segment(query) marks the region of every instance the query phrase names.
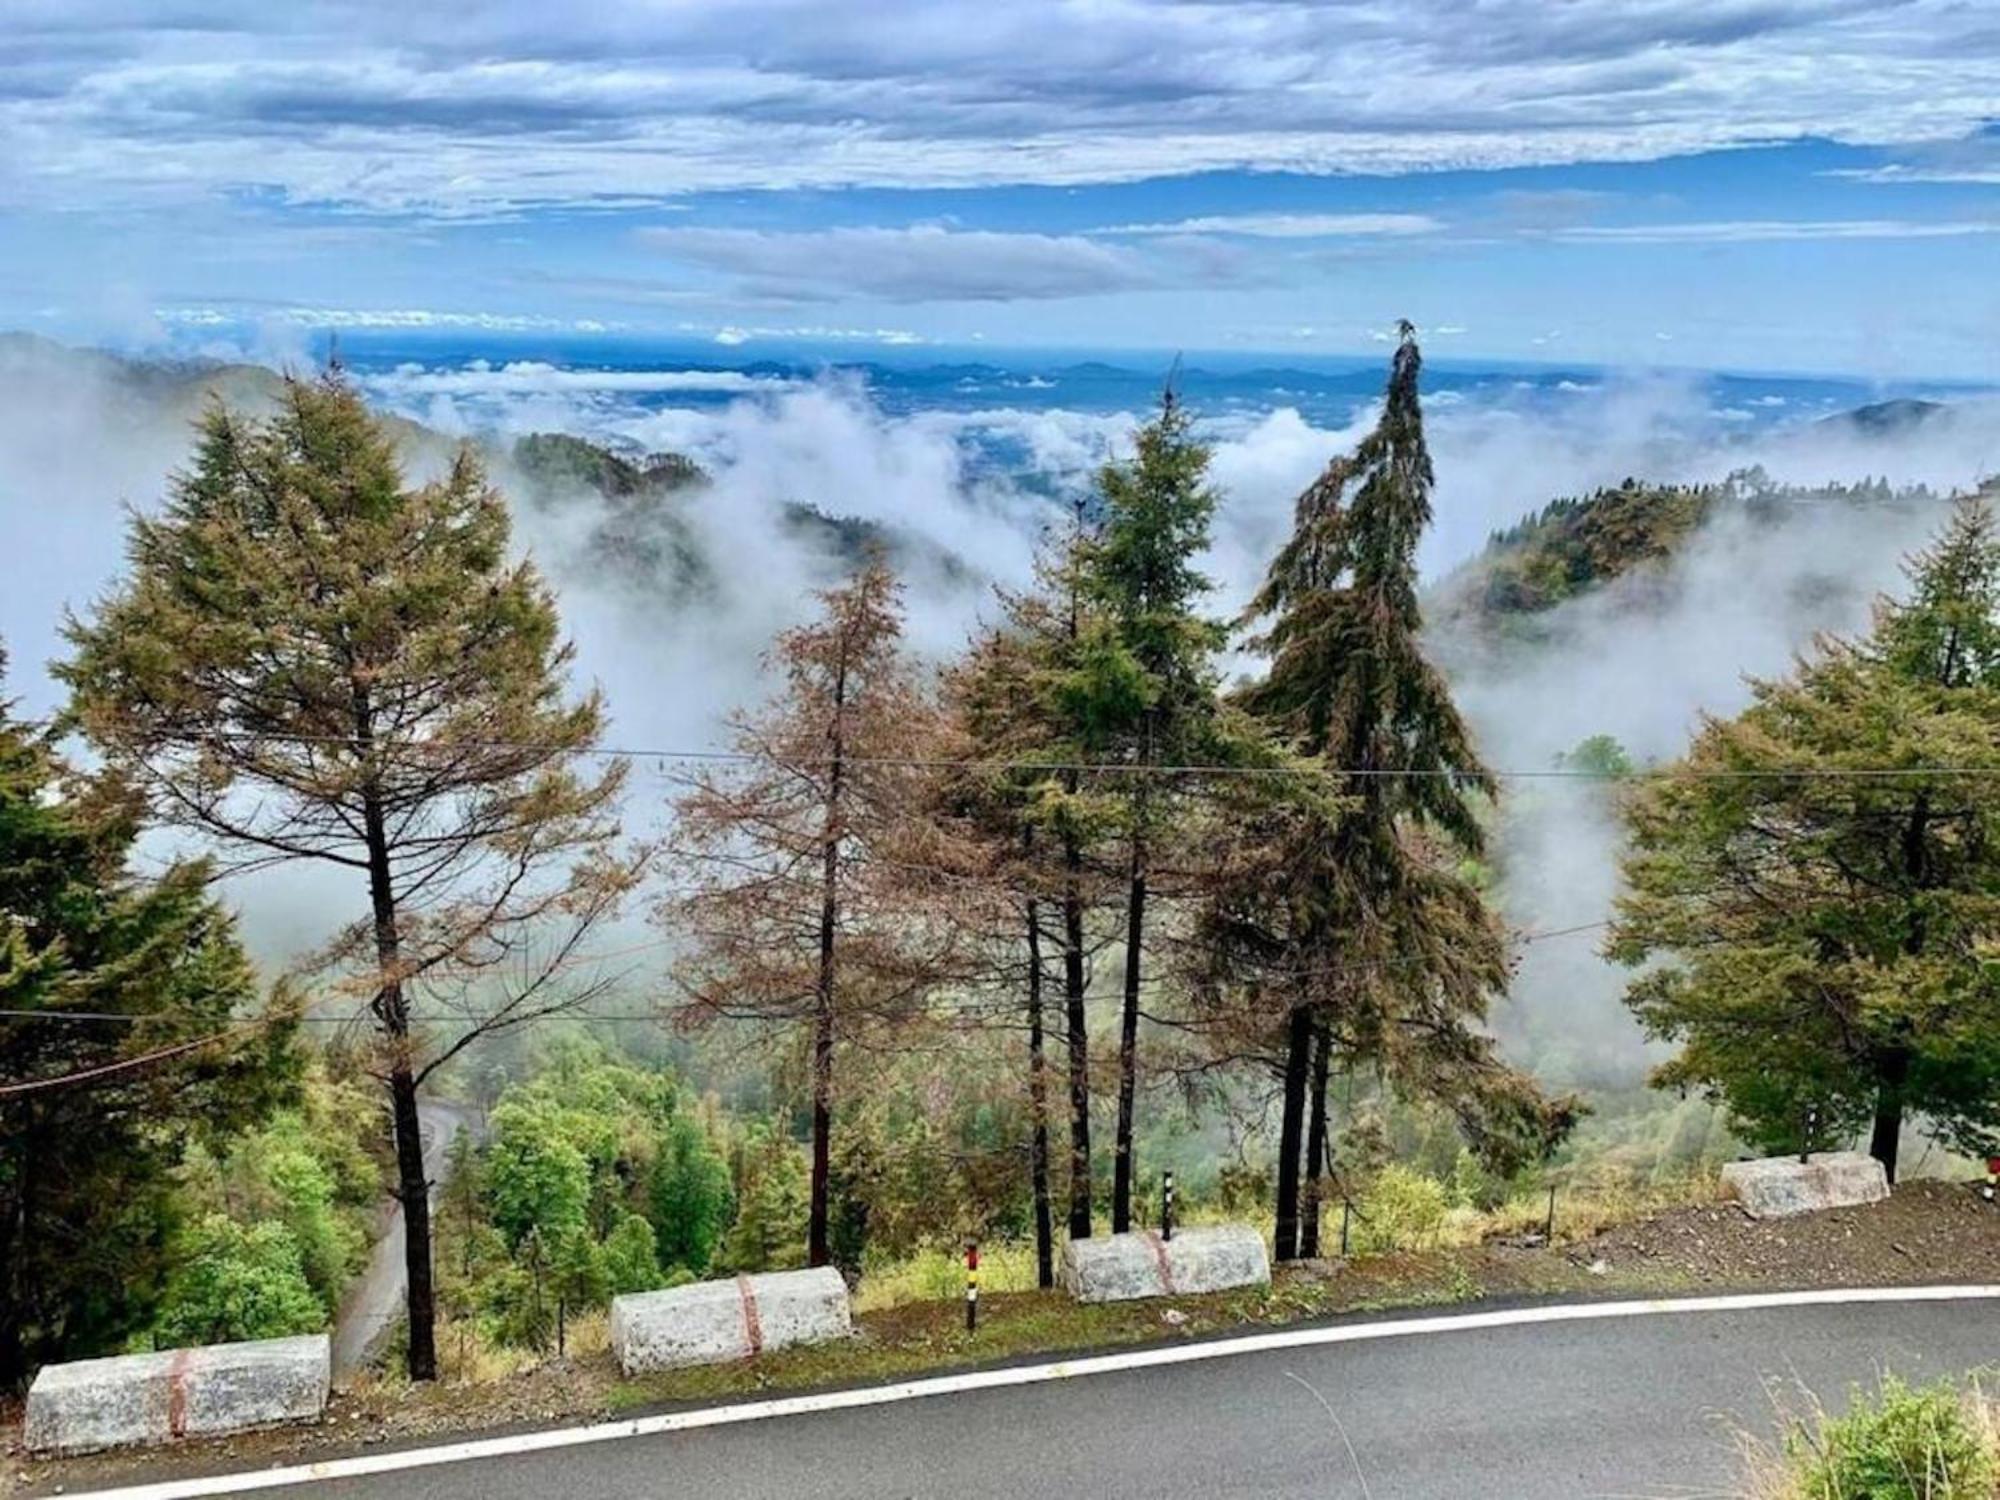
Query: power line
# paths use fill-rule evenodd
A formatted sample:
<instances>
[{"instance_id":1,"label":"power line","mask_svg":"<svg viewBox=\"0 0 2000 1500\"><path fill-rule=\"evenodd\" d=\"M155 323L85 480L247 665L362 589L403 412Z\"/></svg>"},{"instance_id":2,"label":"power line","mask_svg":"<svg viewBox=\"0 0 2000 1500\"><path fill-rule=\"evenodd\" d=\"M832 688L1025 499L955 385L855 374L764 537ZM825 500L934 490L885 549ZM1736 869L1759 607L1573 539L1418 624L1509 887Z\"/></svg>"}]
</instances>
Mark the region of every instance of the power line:
<instances>
[{"instance_id":1,"label":"power line","mask_svg":"<svg viewBox=\"0 0 2000 1500\"><path fill-rule=\"evenodd\" d=\"M1330 766L1315 762L1289 766L1176 763L850 756L837 758L843 765L969 772L1229 777L1477 780L1482 776L1498 780L1572 780L1613 783L1665 779L1697 780L1975 778L2000 776L2000 765L1722 768L1660 767L1608 770L1563 766L1466 771L1444 768L1397 768ZM822 767L836 764L836 757L773 757L750 752L635 746L568 746L553 742L482 739L437 739L392 743L393 751L447 754L469 751L566 755L633 761ZM386 745L379 740L365 746L352 736L238 731L161 735L160 743L186 746L260 744L337 747L378 756ZM46 730L58 727L52 720L15 721L21 728Z\"/></svg>"},{"instance_id":2,"label":"power line","mask_svg":"<svg viewBox=\"0 0 2000 1500\"><path fill-rule=\"evenodd\" d=\"M130 1013L0 1008L0 1020L135 1024L178 1017L176 1012ZM557 1010L541 1013L509 1023L509 1027L546 1023L614 1024L666 1022L672 1011L609 1012ZM1609 927L1610 918L1561 928L1512 934L1515 943L1523 946ZM345 1026L366 1019L367 1012L359 1011L347 1015L333 1016L297 1015L253 1018L244 1024L266 1024L288 1018L295 1024ZM1321 977L1376 968L1413 960L1388 960L1281 972L1284 978ZM578 963L599 962L671 943L672 939L580 959ZM412 1025L428 1024L427 1018L412 1016ZM62 1078L35 1082L62 1082Z\"/></svg>"}]
</instances>

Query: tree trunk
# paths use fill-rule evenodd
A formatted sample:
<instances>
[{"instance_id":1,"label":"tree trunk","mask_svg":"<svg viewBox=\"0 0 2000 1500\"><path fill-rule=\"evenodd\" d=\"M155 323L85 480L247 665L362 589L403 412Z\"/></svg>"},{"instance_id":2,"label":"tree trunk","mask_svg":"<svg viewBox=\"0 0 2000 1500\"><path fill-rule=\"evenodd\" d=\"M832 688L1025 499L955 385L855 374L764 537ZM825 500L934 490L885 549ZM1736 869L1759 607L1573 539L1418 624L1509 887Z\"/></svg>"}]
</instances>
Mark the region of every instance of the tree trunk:
<instances>
[{"instance_id":1,"label":"tree trunk","mask_svg":"<svg viewBox=\"0 0 2000 1500\"><path fill-rule=\"evenodd\" d=\"M14 1252L25 1245L32 1230L31 1219L36 1151L35 1104L30 1098L16 1105L25 1114L13 1183L13 1199L0 1232L0 1277L4 1277L4 1297L0 1297L0 1394L10 1393L25 1385L30 1372L26 1338L27 1307L30 1289L23 1284L22 1268L25 1257Z\"/></svg>"},{"instance_id":2,"label":"tree trunk","mask_svg":"<svg viewBox=\"0 0 2000 1500\"><path fill-rule=\"evenodd\" d=\"M808 1250L808 1266L821 1267L829 1262L830 1135L834 1032L836 934L838 921L839 848L842 832L840 820L844 773L844 712L846 665L844 651L835 672L826 811L822 856L822 883L812 1062L812 1150Z\"/></svg>"},{"instance_id":3,"label":"tree trunk","mask_svg":"<svg viewBox=\"0 0 2000 1500\"><path fill-rule=\"evenodd\" d=\"M1306 1144L1299 1252L1302 1258L1316 1258L1320 1252L1321 1201L1327 1137L1327 1094L1330 1059L1330 1026L1322 1019L1314 1030L1309 1091L1310 1110Z\"/></svg>"},{"instance_id":4,"label":"tree trunk","mask_svg":"<svg viewBox=\"0 0 2000 1500\"><path fill-rule=\"evenodd\" d=\"M412 1382L436 1379L435 1302L432 1271L429 1184L424 1164L417 1086L409 1034L409 1014L400 969L400 931L385 820L379 797L372 787L363 791L363 811L379 982L373 1006L389 1046L389 1084L397 1163L397 1185L394 1195L401 1206L405 1232L407 1332L407 1373ZM366 747L372 740L365 700L356 709L360 740Z\"/></svg>"},{"instance_id":5,"label":"tree trunk","mask_svg":"<svg viewBox=\"0 0 2000 1500\"><path fill-rule=\"evenodd\" d=\"M1882 1058L1877 1068L1877 1094L1869 1154L1882 1163L1887 1181L1892 1184L1896 1181L1899 1144L1905 1105L1904 1091L1910 1064L1908 1052L1895 1051Z\"/></svg>"},{"instance_id":6,"label":"tree trunk","mask_svg":"<svg viewBox=\"0 0 2000 1500\"><path fill-rule=\"evenodd\" d=\"M409 1333L407 1367L410 1380L424 1381L436 1379L435 1324L435 1297L432 1270L431 1222L428 1179L425 1171L416 1082L406 1058L391 1071L390 1089L395 1128L398 1174L397 1197L403 1209Z\"/></svg>"},{"instance_id":7,"label":"tree trunk","mask_svg":"<svg viewBox=\"0 0 2000 1500\"><path fill-rule=\"evenodd\" d=\"M1067 838L1064 847L1066 874L1063 899L1063 943L1065 1022L1067 1031L1070 1132L1069 1235L1071 1239L1089 1239L1092 1227L1089 1056L1086 1012L1083 913L1081 885L1081 853L1073 836Z\"/></svg>"},{"instance_id":8,"label":"tree trunk","mask_svg":"<svg viewBox=\"0 0 2000 1500\"><path fill-rule=\"evenodd\" d=\"M1038 1286L1048 1290L1054 1283L1049 1164L1048 1093L1044 1039L1044 1002L1038 902L1031 897L1026 904L1026 925L1028 964L1027 1014L1029 1038L1029 1087L1031 1122L1030 1158Z\"/></svg>"},{"instance_id":9,"label":"tree trunk","mask_svg":"<svg viewBox=\"0 0 2000 1500\"><path fill-rule=\"evenodd\" d=\"M1297 1259L1299 1226L1299 1173L1302 1131L1309 1078L1313 1020L1310 1008L1302 1005L1292 1010L1288 1021L1276 1192L1275 1255L1280 1262Z\"/></svg>"},{"instance_id":10,"label":"tree trunk","mask_svg":"<svg viewBox=\"0 0 2000 1500\"><path fill-rule=\"evenodd\" d=\"M1143 839L1135 836L1132 844L1120 1037L1118 1099L1114 1156L1113 1233L1130 1231L1133 1176L1133 1137L1136 1088L1136 1051L1139 1017L1145 904L1147 891Z\"/></svg>"}]
</instances>

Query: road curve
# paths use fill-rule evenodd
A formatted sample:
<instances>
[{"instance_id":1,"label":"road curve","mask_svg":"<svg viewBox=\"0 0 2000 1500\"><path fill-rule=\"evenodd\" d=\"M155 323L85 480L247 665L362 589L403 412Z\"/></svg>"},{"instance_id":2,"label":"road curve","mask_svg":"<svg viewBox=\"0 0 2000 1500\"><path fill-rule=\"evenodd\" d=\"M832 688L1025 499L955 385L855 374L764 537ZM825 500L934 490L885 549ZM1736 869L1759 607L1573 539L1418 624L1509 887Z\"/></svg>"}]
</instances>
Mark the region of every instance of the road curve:
<instances>
[{"instance_id":1,"label":"road curve","mask_svg":"<svg viewBox=\"0 0 2000 1500\"><path fill-rule=\"evenodd\" d=\"M407 1282L404 1217L400 1206L392 1201L384 1216L384 1227L371 1252L368 1262L343 1299L332 1337L332 1365L336 1382L365 1365L404 1310ZM459 1131L474 1125L474 1113L468 1106L440 1101L418 1104L426 1177L430 1181L433 1211L450 1148Z\"/></svg>"},{"instance_id":2,"label":"road curve","mask_svg":"<svg viewBox=\"0 0 2000 1500\"><path fill-rule=\"evenodd\" d=\"M712 1500L917 1500L1019 1500L1023 1496L1087 1496L1094 1500L1418 1500L1724 1496L1736 1471L1736 1433L1774 1434L1777 1403L1810 1391L1836 1405L1849 1387L1893 1370L1914 1379L1962 1373L2000 1361L2000 1298L1668 1311L1621 1317L1568 1309L1549 1320L1490 1326L1444 1316L1405 1336L1303 1345L1028 1384L555 1447L524 1447L476 1459L298 1484L260 1475L258 1493L310 1500L583 1500L668 1493Z\"/></svg>"}]
</instances>

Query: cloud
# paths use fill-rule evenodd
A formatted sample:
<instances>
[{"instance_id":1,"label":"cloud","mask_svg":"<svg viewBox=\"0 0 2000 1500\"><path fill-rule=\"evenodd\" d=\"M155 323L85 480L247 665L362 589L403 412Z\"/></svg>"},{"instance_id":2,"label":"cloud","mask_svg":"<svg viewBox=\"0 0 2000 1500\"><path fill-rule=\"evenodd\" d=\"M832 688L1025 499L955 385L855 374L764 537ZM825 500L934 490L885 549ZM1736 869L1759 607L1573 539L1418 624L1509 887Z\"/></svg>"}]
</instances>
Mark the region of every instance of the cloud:
<instances>
[{"instance_id":1,"label":"cloud","mask_svg":"<svg viewBox=\"0 0 2000 1500\"><path fill-rule=\"evenodd\" d=\"M497 332L554 331L593 333L606 332L619 325L595 319L562 319L549 316L402 308L341 308L282 306L246 302L223 305L172 306L154 310L162 322L189 327L221 327L237 325L252 316L259 321L283 323L306 328L343 329L460 329Z\"/></svg>"},{"instance_id":2,"label":"cloud","mask_svg":"<svg viewBox=\"0 0 2000 1500\"><path fill-rule=\"evenodd\" d=\"M991 301L1074 297L1157 285L1157 276L1129 251L1078 236L955 230L933 224L905 228L870 227L791 232L739 229L664 227L640 231L645 244L672 260L732 276L741 294L779 301L814 301L851 296L894 302Z\"/></svg>"},{"instance_id":3,"label":"cloud","mask_svg":"<svg viewBox=\"0 0 2000 1500\"><path fill-rule=\"evenodd\" d=\"M1093 231L1101 235L1151 236L1156 235L1216 234L1279 239L1301 239L1361 236L1402 236L1428 233L1443 227L1440 221L1428 215L1401 213L1306 214L1271 213L1203 216L1168 222L1122 224Z\"/></svg>"},{"instance_id":4,"label":"cloud","mask_svg":"<svg viewBox=\"0 0 2000 1500\"><path fill-rule=\"evenodd\" d=\"M127 0L11 0L7 17L11 62L0 66L0 201L57 208L197 199L254 190L283 201L449 216L667 199L704 190L1107 182L1233 168L1337 174L1637 159L1798 137L1897 145L1963 138L1991 117L2000 71L1983 7L1952 0L1660 0L1560 5L1534 0L1393 6L1380 0L1069 4L1062 0L876 0L866 27L815 0L603 0L586 26L535 0L471 0L449 7L381 7L344 0L203 0L164 9Z\"/></svg>"},{"instance_id":5,"label":"cloud","mask_svg":"<svg viewBox=\"0 0 2000 1500\"><path fill-rule=\"evenodd\" d=\"M1862 240L1952 238L2000 233L2000 220L1953 220L1931 221L1881 219L1873 220L1745 220L1624 225L1582 225L1554 231L1549 237L1574 243L1619 244L1747 243L1820 240Z\"/></svg>"},{"instance_id":6,"label":"cloud","mask_svg":"<svg viewBox=\"0 0 2000 1500\"><path fill-rule=\"evenodd\" d=\"M858 328L818 325L804 325L785 327L731 325L714 328L711 337L715 343L726 346L737 346L757 340L775 339L788 341L873 343L901 347L922 345L933 341L911 330L887 328ZM695 325L683 325L684 331L696 331Z\"/></svg>"},{"instance_id":7,"label":"cloud","mask_svg":"<svg viewBox=\"0 0 2000 1500\"><path fill-rule=\"evenodd\" d=\"M796 383L783 377L752 375L732 370L604 370L579 367L561 367L538 361L516 361L496 366L482 359L459 367L439 369L404 364L391 373L368 376L368 386L387 395L538 395L559 392L688 393L743 394L784 389Z\"/></svg>"},{"instance_id":8,"label":"cloud","mask_svg":"<svg viewBox=\"0 0 2000 1500\"><path fill-rule=\"evenodd\" d=\"M2000 185L2000 166L1982 167L1925 166L1895 163L1872 168L1852 169L1834 169L1823 175L1878 184L1902 183Z\"/></svg>"}]
</instances>

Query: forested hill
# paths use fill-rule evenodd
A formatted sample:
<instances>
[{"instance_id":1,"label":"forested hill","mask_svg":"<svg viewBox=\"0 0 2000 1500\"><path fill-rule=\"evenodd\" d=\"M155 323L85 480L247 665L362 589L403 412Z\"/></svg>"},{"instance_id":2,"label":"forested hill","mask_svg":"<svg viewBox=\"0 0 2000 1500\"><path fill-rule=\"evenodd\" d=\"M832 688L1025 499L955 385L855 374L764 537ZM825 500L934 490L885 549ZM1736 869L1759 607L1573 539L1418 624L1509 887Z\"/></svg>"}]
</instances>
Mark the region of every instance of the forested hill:
<instances>
[{"instance_id":1,"label":"forested hill","mask_svg":"<svg viewBox=\"0 0 2000 1500\"><path fill-rule=\"evenodd\" d=\"M517 440L508 454L521 500L540 511L560 513L590 506L586 547L592 559L618 581L639 587L673 605L699 597L716 584L697 526L697 508L706 502L713 479L694 459L676 452L621 451L566 433L535 433ZM781 499L777 518L788 537L828 560L831 572L848 573L876 547L901 569L920 568L957 582L972 576L962 559L916 536L865 518L832 514L802 500Z\"/></svg>"},{"instance_id":2,"label":"forested hill","mask_svg":"<svg viewBox=\"0 0 2000 1500\"><path fill-rule=\"evenodd\" d=\"M1947 497L1925 486L1897 487L1878 479L1816 487L1783 486L1755 467L1709 485L1662 485L1631 479L1585 496L1557 499L1491 536L1483 552L1448 576L1438 587L1435 613L1441 620L1505 630L1622 576L1665 567L1705 525L1732 515L1759 527L1799 519L1811 507L1940 507ZM1982 488L2000 497L2000 481L1988 480Z\"/></svg>"}]
</instances>

